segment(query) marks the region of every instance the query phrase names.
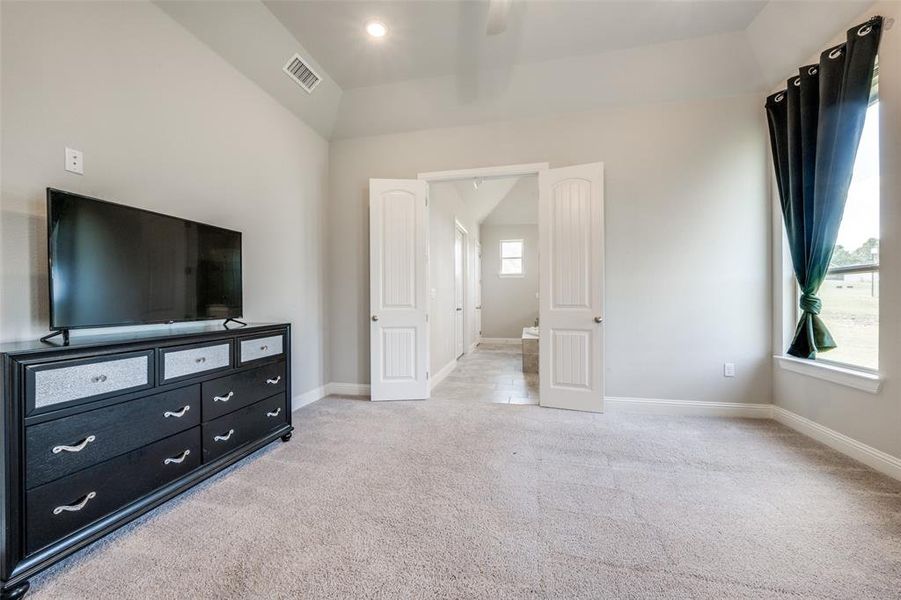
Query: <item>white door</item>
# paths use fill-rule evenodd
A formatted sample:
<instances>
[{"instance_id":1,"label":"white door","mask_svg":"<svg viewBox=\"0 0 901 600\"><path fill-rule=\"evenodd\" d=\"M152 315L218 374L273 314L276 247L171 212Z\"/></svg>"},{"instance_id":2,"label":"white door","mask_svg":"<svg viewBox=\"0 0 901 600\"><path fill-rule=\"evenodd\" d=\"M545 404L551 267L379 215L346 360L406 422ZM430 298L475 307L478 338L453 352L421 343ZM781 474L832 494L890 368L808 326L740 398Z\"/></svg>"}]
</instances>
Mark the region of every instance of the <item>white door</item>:
<instances>
[{"instance_id":1,"label":"white door","mask_svg":"<svg viewBox=\"0 0 901 600\"><path fill-rule=\"evenodd\" d=\"M465 234L458 226L455 230L454 257L454 280L455 300L454 305L455 309L454 318L455 346L455 356L458 360L464 353L465 344L464 335L464 260Z\"/></svg>"},{"instance_id":2,"label":"white door","mask_svg":"<svg viewBox=\"0 0 901 600\"><path fill-rule=\"evenodd\" d=\"M429 339L428 334L428 227L427 182L418 180L370 179L370 273L371 399L376 400L424 399L428 396Z\"/></svg>"},{"instance_id":3,"label":"white door","mask_svg":"<svg viewBox=\"0 0 901 600\"><path fill-rule=\"evenodd\" d=\"M588 164L542 171L539 175L540 303L540 405L551 407L598 412L603 410L604 382L603 378L604 240L603 201L603 165L599 163Z\"/></svg>"},{"instance_id":4,"label":"white door","mask_svg":"<svg viewBox=\"0 0 901 600\"><path fill-rule=\"evenodd\" d=\"M475 282L475 292L474 343L479 343L481 340L481 326L482 304L482 267L481 263L482 257L481 246L478 242L475 246L476 257L474 262L475 268L474 284Z\"/></svg>"}]
</instances>

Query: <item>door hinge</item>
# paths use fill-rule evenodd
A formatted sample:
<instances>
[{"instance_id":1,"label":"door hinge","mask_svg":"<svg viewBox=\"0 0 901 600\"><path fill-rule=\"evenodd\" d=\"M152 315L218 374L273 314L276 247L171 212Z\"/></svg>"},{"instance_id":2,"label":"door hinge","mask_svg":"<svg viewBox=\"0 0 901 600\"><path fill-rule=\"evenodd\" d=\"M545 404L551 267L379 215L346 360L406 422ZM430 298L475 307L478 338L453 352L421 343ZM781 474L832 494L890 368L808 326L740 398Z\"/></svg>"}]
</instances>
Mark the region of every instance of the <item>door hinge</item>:
<instances>
[{"instance_id":1,"label":"door hinge","mask_svg":"<svg viewBox=\"0 0 901 600\"><path fill-rule=\"evenodd\" d=\"M430 374L428 370L426 373L426 378L428 379L430 378Z\"/></svg>"},{"instance_id":2,"label":"door hinge","mask_svg":"<svg viewBox=\"0 0 901 600\"><path fill-rule=\"evenodd\" d=\"M427 196L425 196L425 204L428 208L429 204L429 197Z\"/></svg>"},{"instance_id":3,"label":"door hinge","mask_svg":"<svg viewBox=\"0 0 901 600\"><path fill-rule=\"evenodd\" d=\"M429 322L429 316L428 312L425 316L426 323L427 322Z\"/></svg>"}]
</instances>

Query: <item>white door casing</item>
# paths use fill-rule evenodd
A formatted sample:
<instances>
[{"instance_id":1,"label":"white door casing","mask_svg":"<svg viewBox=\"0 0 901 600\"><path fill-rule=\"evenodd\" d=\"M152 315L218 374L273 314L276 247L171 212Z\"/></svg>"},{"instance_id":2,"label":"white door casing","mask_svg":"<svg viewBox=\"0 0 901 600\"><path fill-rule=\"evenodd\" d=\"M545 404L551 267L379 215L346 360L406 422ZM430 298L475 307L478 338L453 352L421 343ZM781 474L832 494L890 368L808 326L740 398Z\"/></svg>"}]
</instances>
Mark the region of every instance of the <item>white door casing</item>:
<instances>
[{"instance_id":1,"label":"white door casing","mask_svg":"<svg viewBox=\"0 0 901 600\"><path fill-rule=\"evenodd\" d=\"M598 412L603 410L604 382L603 360L604 272L603 163L593 163L543 171L539 173L540 319L540 405L549 407Z\"/></svg>"},{"instance_id":2,"label":"white door casing","mask_svg":"<svg viewBox=\"0 0 901 600\"><path fill-rule=\"evenodd\" d=\"M371 400L427 399L429 395L428 376L429 355L428 292L428 229L427 182L419 180L370 179L370 296Z\"/></svg>"},{"instance_id":3,"label":"white door casing","mask_svg":"<svg viewBox=\"0 0 901 600\"><path fill-rule=\"evenodd\" d=\"M465 352L465 334L464 325L465 293L464 284L465 234L459 227L455 227L454 258L454 306L455 310L453 318L454 320L454 328L455 344L454 349L455 355L455 359L459 359Z\"/></svg>"}]
</instances>

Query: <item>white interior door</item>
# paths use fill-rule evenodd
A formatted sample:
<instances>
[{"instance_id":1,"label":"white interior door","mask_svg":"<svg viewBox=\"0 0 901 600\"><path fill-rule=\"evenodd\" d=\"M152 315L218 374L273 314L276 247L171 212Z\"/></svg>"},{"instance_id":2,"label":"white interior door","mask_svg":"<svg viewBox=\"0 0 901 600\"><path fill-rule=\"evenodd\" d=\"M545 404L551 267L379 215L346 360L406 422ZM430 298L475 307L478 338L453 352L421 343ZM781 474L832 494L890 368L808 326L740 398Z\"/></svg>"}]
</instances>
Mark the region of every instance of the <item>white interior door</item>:
<instances>
[{"instance_id":1,"label":"white interior door","mask_svg":"<svg viewBox=\"0 0 901 600\"><path fill-rule=\"evenodd\" d=\"M464 353L465 347L464 320L464 260L465 234L459 227L455 227L455 232L454 255L454 275L455 305L454 321L455 343L455 356L458 360Z\"/></svg>"},{"instance_id":2,"label":"white interior door","mask_svg":"<svg viewBox=\"0 0 901 600\"><path fill-rule=\"evenodd\" d=\"M429 332L428 327L428 225L427 182L419 180L370 179L370 191L371 393L372 400L428 399Z\"/></svg>"},{"instance_id":3,"label":"white interior door","mask_svg":"<svg viewBox=\"0 0 901 600\"><path fill-rule=\"evenodd\" d=\"M540 171L539 180L540 293L540 405L551 407L598 412L603 410L604 380L603 361L604 257L603 185L603 165L598 163Z\"/></svg>"},{"instance_id":4,"label":"white interior door","mask_svg":"<svg viewBox=\"0 0 901 600\"><path fill-rule=\"evenodd\" d=\"M482 296L482 263L481 265L482 255L481 246L479 242L475 246L476 257L474 262L475 268L475 274L474 278L475 286L475 292L474 343L480 343L481 339Z\"/></svg>"}]
</instances>

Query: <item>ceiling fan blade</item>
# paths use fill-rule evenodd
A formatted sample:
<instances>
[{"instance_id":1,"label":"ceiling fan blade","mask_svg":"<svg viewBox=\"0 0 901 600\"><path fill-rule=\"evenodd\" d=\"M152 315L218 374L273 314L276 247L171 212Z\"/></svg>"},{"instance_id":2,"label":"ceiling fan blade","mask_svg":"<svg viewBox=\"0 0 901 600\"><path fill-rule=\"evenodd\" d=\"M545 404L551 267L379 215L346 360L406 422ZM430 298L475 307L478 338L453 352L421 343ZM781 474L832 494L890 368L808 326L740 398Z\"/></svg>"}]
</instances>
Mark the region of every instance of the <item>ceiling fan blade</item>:
<instances>
[{"instance_id":1,"label":"ceiling fan blade","mask_svg":"<svg viewBox=\"0 0 901 600\"><path fill-rule=\"evenodd\" d=\"M490 0L487 25L486 31L488 35L496 35L505 31L507 27L507 22L512 0Z\"/></svg>"}]
</instances>

